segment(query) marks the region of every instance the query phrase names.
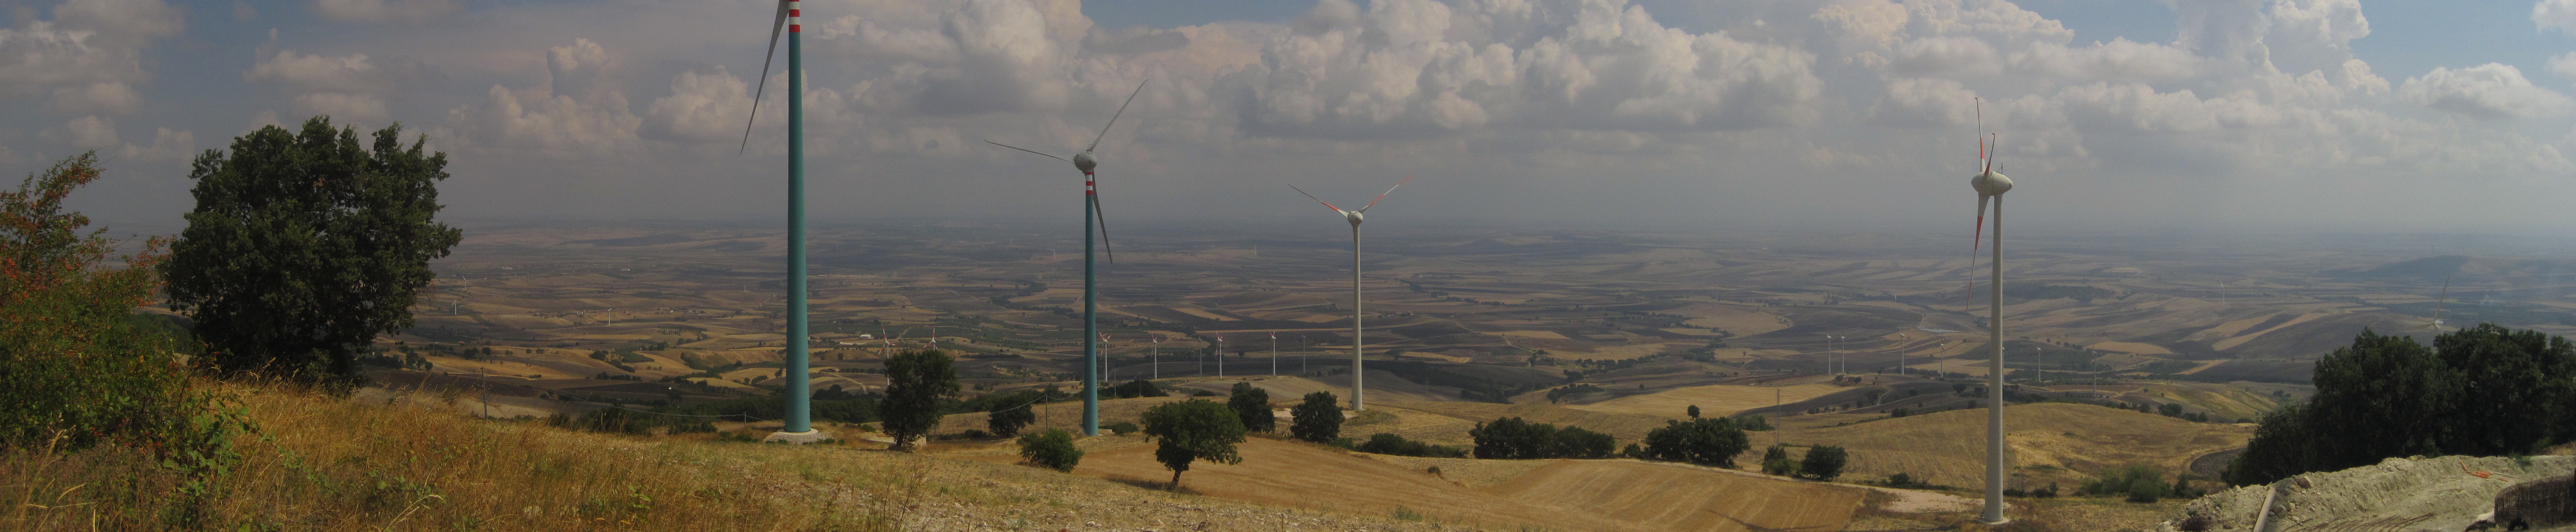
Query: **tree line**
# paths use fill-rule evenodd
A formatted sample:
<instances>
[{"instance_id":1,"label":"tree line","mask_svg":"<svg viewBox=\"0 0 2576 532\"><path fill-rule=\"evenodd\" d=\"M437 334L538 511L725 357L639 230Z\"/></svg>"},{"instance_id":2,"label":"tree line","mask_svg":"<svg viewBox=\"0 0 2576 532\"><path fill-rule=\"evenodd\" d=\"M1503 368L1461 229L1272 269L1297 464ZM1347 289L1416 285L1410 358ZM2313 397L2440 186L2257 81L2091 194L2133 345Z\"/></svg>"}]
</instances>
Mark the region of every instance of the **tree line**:
<instances>
[{"instance_id":1,"label":"tree line","mask_svg":"<svg viewBox=\"0 0 2576 532\"><path fill-rule=\"evenodd\" d=\"M2309 401L2266 414L2245 452L2229 464L2224 480L2237 485L2263 484L2306 472L2338 470L2372 464L2389 457L2457 455L2527 455L2576 437L2576 345L2562 337L2486 323L2434 336L2429 347L2408 336L2387 336L2366 329L2348 346L2337 349L2315 363L2315 394Z\"/></svg>"}]
</instances>

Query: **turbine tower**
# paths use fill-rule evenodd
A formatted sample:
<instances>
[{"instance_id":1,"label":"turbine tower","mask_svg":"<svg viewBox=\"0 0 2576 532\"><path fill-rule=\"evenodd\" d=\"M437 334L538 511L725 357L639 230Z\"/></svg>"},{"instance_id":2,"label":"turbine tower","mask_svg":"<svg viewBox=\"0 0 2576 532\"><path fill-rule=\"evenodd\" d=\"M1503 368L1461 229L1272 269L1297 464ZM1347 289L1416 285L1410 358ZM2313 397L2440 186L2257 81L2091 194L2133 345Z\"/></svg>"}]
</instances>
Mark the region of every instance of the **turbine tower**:
<instances>
[{"instance_id":1,"label":"turbine tower","mask_svg":"<svg viewBox=\"0 0 2576 532\"><path fill-rule=\"evenodd\" d=\"M802 130L801 6L799 0L781 0L777 5L772 34L743 142L737 151L746 152L770 66L782 29L787 36L788 48L787 90L788 94L788 245L786 290L792 297L787 298L787 338L781 354L785 365L785 420L781 431L768 436L767 440L810 443L824 439L824 435L810 426L810 410L808 300L805 243Z\"/></svg>"},{"instance_id":2,"label":"turbine tower","mask_svg":"<svg viewBox=\"0 0 2576 532\"><path fill-rule=\"evenodd\" d=\"M1146 84L1141 82L1086 148L1067 158L987 140L991 144L1069 162L1085 176L1084 228L1085 234L1085 277L1083 297L1084 348L1083 361L1084 370L1083 387L1084 414L1082 427L1085 436L1097 436L1099 432L1098 392L1100 375L1096 291L1096 264L1093 252L1093 229L1096 225L1100 242L1104 248L1108 248L1108 237L1097 197L1095 170L1097 163L1094 151L1126 107ZM1109 250L1109 259L1114 263L1114 250Z\"/></svg>"},{"instance_id":3,"label":"turbine tower","mask_svg":"<svg viewBox=\"0 0 2576 532\"><path fill-rule=\"evenodd\" d=\"M1363 393L1364 361L1363 357L1364 331L1362 320L1362 308L1364 297L1361 282L1361 234L1360 227L1364 220L1364 213L1411 178L1407 177L1358 210L1342 210L1291 185L1293 189L1322 204L1344 218L1351 226L1353 241L1353 287L1354 301L1352 309L1353 333L1353 343L1352 347L1353 365L1351 372L1353 379L1351 403L1353 410L1364 410Z\"/></svg>"},{"instance_id":4,"label":"turbine tower","mask_svg":"<svg viewBox=\"0 0 2576 532\"><path fill-rule=\"evenodd\" d=\"M2005 175L1994 171L1988 138L1980 138L1979 154L1984 168L1969 181L1978 196L1978 229L1982 231L1989 201L1993 204L1994 225L1992 230L1998 246L1992 249L1989 320L1988 325L1992 357L1990 361L1988 456L1985 502L1981 519L1988 524L2001 524L2009 521L2003 514L2004 449L2003 430L2004 396L2003 337L2001 322L2002 307L2001 199L2014 185ZM1980 110L1980 136L1985 137L1982 131ZM1972 250L1977 247L1972 238Z\"/></svg>"}]
</instances>

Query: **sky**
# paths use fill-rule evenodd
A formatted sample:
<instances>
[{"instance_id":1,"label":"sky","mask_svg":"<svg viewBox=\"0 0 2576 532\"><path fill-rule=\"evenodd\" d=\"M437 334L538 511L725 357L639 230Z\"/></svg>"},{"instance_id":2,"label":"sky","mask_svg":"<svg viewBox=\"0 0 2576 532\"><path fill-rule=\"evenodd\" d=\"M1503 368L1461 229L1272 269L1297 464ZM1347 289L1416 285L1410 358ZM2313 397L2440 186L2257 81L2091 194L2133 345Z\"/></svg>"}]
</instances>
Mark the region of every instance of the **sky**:
<instances>
[{"instance_id":1,"label":"sky","mask_svg":"<svg viewBox=\"0 0 2576 532\"><path fill-rule=\"evenodd\" d=\"M1980 130L1994 134L1995 163L2019 184L2005 199L2013 226L2043 231L2569 233L2576 223L2576 0L2446 2L2331 0L1639 0L1337 0L1261 2L1150 0L820 0L803 3L808 202L816 219L1079 219L1080 177L1067 163L985 144L990 140L1065 156L1091 142L1131 90L1143 89L1099 144L1101 203L1111 226L1221 220L1342 225L1290 185L1342 206L1362 204L1403 178L1414 178L1370 213L1371 229L1404 224L1968 232ZM451 158L441 196L452 219L753 220L782 218L786 195L785 44L759 90L774 4L753 0L0 0L0 171L21 177L85 149L105 155L107 174L70 203L107 226L170 231L190 207L190 160L256 128L322 116L369 132L397 122Z\"/></svg>"}]
</instances>

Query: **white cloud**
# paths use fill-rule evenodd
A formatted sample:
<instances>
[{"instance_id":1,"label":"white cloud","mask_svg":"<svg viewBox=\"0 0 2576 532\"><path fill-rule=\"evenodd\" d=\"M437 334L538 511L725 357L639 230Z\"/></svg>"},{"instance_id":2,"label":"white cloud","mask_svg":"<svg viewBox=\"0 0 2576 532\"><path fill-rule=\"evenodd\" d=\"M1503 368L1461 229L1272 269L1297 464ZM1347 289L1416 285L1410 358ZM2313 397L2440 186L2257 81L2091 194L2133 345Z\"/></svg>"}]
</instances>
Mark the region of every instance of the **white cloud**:
<instances>
[{"instance_id":1,"label":"white cloud","mask_svg":"<svg viewBox=\"0 0 2576 532\"><path fill-rule=\"evenodd\" d=\"M156 0L70 0L53 8L54 20L34 20L16 28L0 28L0 98L46 93L63 86L84 86L101 82L140 83L151 77L143 71L140 50L152 40L177 34L183 25L179 9Z\"/></svg>"},{"instance_id":2,"label":"white cloud","mask_svg":"<svg viewBox=\"0 0 2576 532\"><path fill-rule=\"evenodd\" d=\"M460 10L462 6L454 0L315 0L313 8L316 12L328 18L339 20L376 22L391 21L415 22L444 16Z\"/></svg>"},{"instance_id":3,"label":"white cloud","mask_svg":"<svg viewBox=\"0 0 2576 532\"><path fill-rule=\"evenodd\" d=\"M2576 33L2576 0L2541 0L2533 6L2531 18L2542 32L2555 29L2565 33Z\"/></svg>"},{"instance_id":4,"label":"white cloud","mask_svg":"<svg viewBox=\"0 0 2576 532\"><path fill-rule=\"evenodd\" d=\"M671 95L657 99L648 105L644 116L647 130L656 136L677 140L704 142L739 140L751 110L750 86L720 67L712 73L682 72L670 83ZM784 113L784 97L773 97L767 115Z\"/></svg>"},{"instance_id":5,"label":"white cloud","mask_svg":"<svg viewBox=\"0 0 2576 532\"><path fill-rule=\"evenodd\" d=\"M364 53L354 53L340 56L300 55L290 48L257 63L243 74L244 81L266 81L277 82L301 90L352 91L381 89L385 84L377 68Z\"/></svg>"},{"instance_id":6,"label":"white cloud","mask_svg":"<svg viewBox=\"0 0 2576 532\"><path fill-rule=\"evenodd\" d=\"M2498 62L2455 70L2439 66L2421 78L2409 78L2398 90L2399 95L2417 104L2485 119L2525 118L2558 114L2567 110L2573 102L2563 94L2531 84L2516 67Z\"/></svg>"},{"instance_id":7,"label":"white cloud","mask_svg":"<svg viewBox=\"0 0 2576 532\"><path fill-rule=\"evenodd\" d=\"M179 161L188 160L197 154L193 132L183 130L174 130L165 127L156 129L154 138L150 146L137 146L133 144L125 144L117 153L122 157L150 161Z\"/></svg>"},{"instance_id":8,"label":"white cloud","mask_svg":"<svg viewBox=\"0 0 2576 532\"><path fill-rule=\"evenodd\" d=\"M637 133L641 120L630 112L624 95L616 93L585 101L566 96L523 96L502 86L492 86L483 104L458 107L448 113L447 124L457 134L436 136L456 139L462 149L533 154L556 159L571 159L644 155Z\"/></svg>"},{"instance_id":9,"label":"white cloud","mask_svg":"<svg viewBox=\"0 0 2576 532\"><path fill-rule=\"evenodd\" d=\"M87 115L70 120L66 125L69 136L68 141L79 149L97 149L112 148L121 143L113 120L93 115Z\"/></svg>"},{"instance_id":10,"label":"white cloud","mask_svg":"<svg viewBox=\"0 0 2576 532\"><path fill-rule=\"evenodd\" d=\"M128 84L121 82L99 82L85 85L57 87L53 92L53 100L48 110L68 114L104 114L128 117L141 109L142 96Z\"/></svg>"}]
</instances>

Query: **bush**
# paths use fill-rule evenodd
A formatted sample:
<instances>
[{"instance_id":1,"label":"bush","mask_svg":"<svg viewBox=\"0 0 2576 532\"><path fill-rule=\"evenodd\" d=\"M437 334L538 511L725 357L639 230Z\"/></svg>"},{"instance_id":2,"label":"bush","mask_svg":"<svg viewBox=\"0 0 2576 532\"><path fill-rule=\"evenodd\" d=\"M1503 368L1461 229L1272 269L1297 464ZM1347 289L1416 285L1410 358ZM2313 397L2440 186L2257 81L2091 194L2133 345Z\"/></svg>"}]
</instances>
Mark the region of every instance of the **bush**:
<instances>
[{"instance_id":1,"label":"bush","mask_svg":"<svg viewBox=\"0 0 2576 532\"><path fill-rule=\"evenodd\" d=\"M1782 476L1795 476L1798 472L1798 463L1788 457L1785 446L1774 444L1767 449L1761 463L1762 471L1766 474Z\"/></svg>"},{"instance_id":2,"label":"bush","mask_svg":"<svg viewBox=\"0 0 2576 532\"><path fill-rule=\"evenodd\" d=\"M1109 430L1115 435L1123 435L1139 431L1139 426L1131 422L1120 421L1118 422L1102 425L1103 429Z\"/></svg>"},{"instance_id":3,"label":"bush","mask_svg":"<svg viewBox=\"0 0 2576 532\"><path fill-rule=\"evenodd\" d=\"M912 350L887 357L884 362L888 383L884 401L878 403L879 416L883 421L885 434L894 440L893 448L899 450L910 449L911 441L925 435L938 424L941 413L939 408L941 399L960 390L951 358L938 350Z\"/></svg>"},{"instance_id":4,"label":"bush","mask_svg":"<svg viewBox=\"0 0 2576 532\"><path fill-rule=\"evenodd\" d=\"M1085 452L1074 446L1071 432L1062 429L1048 429L1041 431L1019 435L1020 454L1027 463L1060 471L1069 472L1076 467Z\"/></svg>"},{"instance_id":5,"label":"bush","mask_svg":"<svg viewBox=\"0 0 2576 532\"><path fill-rule=\"evenodd\" d=\"M1011 437L1019 434L1021 428L1036 421L1034 406L1041 398L1037 391L1021 391L1002 396L998 402L1002 403L989 412L987 423L990 433L1003 437Z\"/></svg>"},{"instance_id":6,"label":"bush","mask_svg":"<svg viewBox=\"0 0 2576 532\"><path fill-rule=\"evenodd\" d=\"M1329 443L1339 437L1343 416L1335 396L1328 392L1314 392L1306 395L1301 403L1291 409L1291 434L1295 439L1317 443Z\"/></svg>"},{"instance_id":7,"label":"bush","mask_svg":"<svg viewBox=\"0 0 2576 532\"><path fill-rule=\"evenodd\" d=\"M1405 439L1398 435L1387 433L1376 433L1368 440L1351 447L1357 451L1378 454L1405 456L1451 458L1463 457L1468 454L1464 450Z\"/></svg>"},{"instance_id":8,"label":"bush","mask_svg":"<svg viewBox=\"0 0 2576 532\"><path fill-rule=\"evenodd\" d=\"M1232 388L1228 406L1237 413L1246 430L1258 432L1270 432L1275 430L1276 418L1271 410L1267 391L1244 382L1238 382Z\"/></svg>"},{"instance_id":9,"label":"bush","mask_svg":"<svg viewBox=\"0 0 2576 532\"><path fill-rule=\"evenodd\" d=\"M78 451L105 444L148 451L151 464L180 473L182 482L168 498L179 503L174 525L197 527L208 502L221 496L221 477L242 458L230 448L234 436L252 429L245 412L225 398L195 388L177 353L195 351L186 344L186 329L164 319L135 313L150 301L157 282L161 240L145 241L139 254L122 257L123 269L108 269L106 259L115 245L98 231L81 234L89 219L79 213L62 211L62 201L75 189L100 177L94 152L65 159L0 196L0 451ZM158 498L166 495L127 493L126 497Z\"/></svg>"},{"instance_id":10,"label":"bush","mask_svg":"<svg viewBox=\"0 0 2576 532\"><path fill-rule=\"evenodd\" d=\"M1836 446L1815 446L1809 448L1799 466L1802 473L1817 479L1830 481L1841 473L1847 462L1847 452L1843 448Z\"/></svg>"},{"instance_id":11,"label":"bush","mask_svg":"<svg viewBox=\"0 0 2576 532\"><path fill-rule=\"evenodd\" d=\"M2077 492L2084 495L2097 496L2125 496L2129 502L2151 503L2173 491L2173 486L2163 482L2163 472L2142 464L2104 470L2100 476L2079 484Z\"/></svg>"},{"instance_id":12,"label":"bush","mask_svg":"<svg viewBox=\"0 0 2576 532\"><path fill-rule=\"evenodd\" d=\"M1650 430L1645 440L1644 450L1648 458L1727 468L1732 468L1734 457L1749 449L1749 440L1742 430L1738 429L1730 418L1704 418L1685 421L1668 421L1667 426Z\"/></svg>"}]
</instances>

